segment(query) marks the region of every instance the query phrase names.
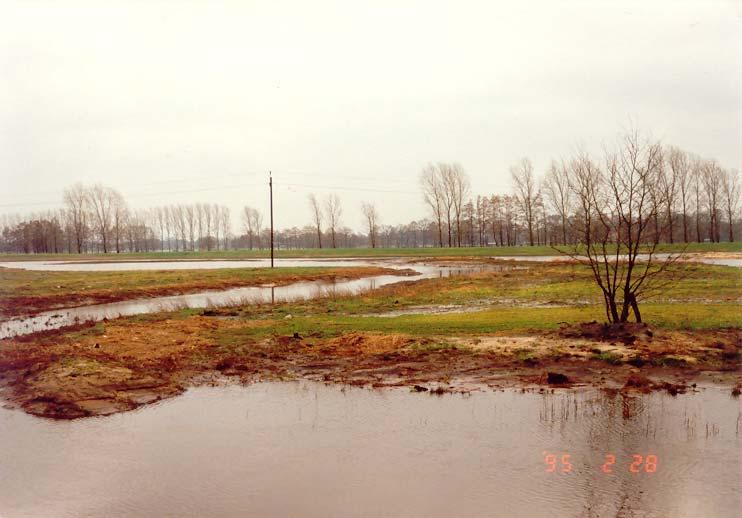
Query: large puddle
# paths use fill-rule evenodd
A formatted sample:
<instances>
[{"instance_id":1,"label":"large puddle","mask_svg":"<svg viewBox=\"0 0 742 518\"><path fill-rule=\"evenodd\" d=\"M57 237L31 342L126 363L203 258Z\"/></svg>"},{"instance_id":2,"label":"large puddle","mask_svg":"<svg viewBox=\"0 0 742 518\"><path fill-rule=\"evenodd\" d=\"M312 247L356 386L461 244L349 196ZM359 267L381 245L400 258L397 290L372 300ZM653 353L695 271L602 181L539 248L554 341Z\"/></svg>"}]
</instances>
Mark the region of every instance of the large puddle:
<instances>
[{"instance_id":1,"label":"large puddle","mask_svg":"<svg viewBox=\"0 0 742 518\"><path fill-rule=\"evenodd\" d=\"M742 405L724 389L709 387L697 393L673 397L663 393L627 397L589 390L543 394L512 391L436 396L400 390L375 391L305 382L292 382L192 389L180 397L123 414L65 422L42 420L16 410L0 409L0 513L3 517L132 516L403 516L410 517L552 516L737 517L742 501Z\"/></svg>"},{"instance_id":2,"label":"large puddle","mask_svg":"<svg viewBox=\"0 0 742 518\"><path fill-rule=\"evenodd\" d=\"M316 281L298 282L283 286L267 286L245 287L180 295L139 299L43 312L32 317L18 318L0 323L0 339L68 326L91 321L96 321L134 315L174 310L187 307L194 308L219 307L264 303L275 303L321 297L329 297L360 293L390 284L404 281L463 274L494 268L494 266L448 267L415 265L414 269L420 273L415 277L407 277L392 275L383 275L343 281ZM334 261L331 266L341 266Z\"/></svg>"}]
</instances>

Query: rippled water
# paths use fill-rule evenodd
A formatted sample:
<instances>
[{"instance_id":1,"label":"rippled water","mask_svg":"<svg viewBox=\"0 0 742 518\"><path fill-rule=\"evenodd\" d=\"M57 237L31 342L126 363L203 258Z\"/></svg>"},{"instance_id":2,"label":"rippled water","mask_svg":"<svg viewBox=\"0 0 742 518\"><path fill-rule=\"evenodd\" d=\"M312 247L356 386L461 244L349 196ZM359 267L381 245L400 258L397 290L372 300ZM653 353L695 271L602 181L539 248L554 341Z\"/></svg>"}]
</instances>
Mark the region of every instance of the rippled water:
<instances>
[{"instance_id":1,"label":"rippled water","mask_svg":"<svg viewBox=\"0 0 742 518\"><path fill-rule=\"evenodd\" d=\"M246 304L284 302L324 296L337 296L358 293L407 280L442 277L493 268L491 266L461 267L436 267L415 265L414 269L420 273L414 277L407 277L392 275L383 275L343 281L316 281L298 282L283 286L268 286L246 287L171 296L147 298L42 312L32 317L18 318L0 323L0 339L68 326L84 322L172 310L185 307L196 308L232 306Z\"/></svg>"},{"instance_id":2,"label":"rippled water","mask_svg":"<svg viewBox=\"0 0 742 518\"><path fill-rule=\"evenodd\" d=\"M591 390L539 394L510 391L437 396L401 390L374 391L304 382L258 384L248 387L197 388L177 398L124 414L65 422L46 421L20 412L0 408L0 513L3 517L74 516L339 516L474 517L631 516L716 517L737 516L741 503L742 407L725 389L710 387L698 393L672 397L663 393L626 398ZM557 455L556 472L549 472L544 454ZM636 474L629 471L632 455L643 455ZM608 453L617 457L608 474L602 471ZM652 458L647 471L647 455L657 456L656 471Z\"/></svg>"}]
</instances>

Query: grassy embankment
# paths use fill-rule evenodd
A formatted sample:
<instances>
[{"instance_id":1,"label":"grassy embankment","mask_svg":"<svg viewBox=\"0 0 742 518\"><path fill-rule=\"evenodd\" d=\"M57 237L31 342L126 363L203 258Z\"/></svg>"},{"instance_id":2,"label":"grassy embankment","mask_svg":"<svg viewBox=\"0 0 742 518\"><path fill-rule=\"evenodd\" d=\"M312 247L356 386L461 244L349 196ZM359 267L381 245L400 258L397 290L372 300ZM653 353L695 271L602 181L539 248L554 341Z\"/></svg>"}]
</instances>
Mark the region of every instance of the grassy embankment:
<instances>
[{"instance_id":1,"label":"grassy embankment","mask_svg":"<svg viewBox=\"0 0 742 518\"><path fill-rule=\"evenodd\" d=\"M342 278L355 278L396 272L390 269L371 267L338 268L334 267L289 267L276 269L258 268L198 270L140 271L125 271L107 272L103 271L73 272L34 271L0 268L0 318L31 313L46 310L131 299L258 285L269 283L281 285L299 281L316 280L330 280Z\"/></svg>"},{"instance_id":2,"label":"grassy embankment","mask_svg":"<svg viewBox=\"0 0 742 518\"><path fill-rule=\"evenodd\" d=\"M510 247L416 248L337 248L276 250L276 258L336 258L433 257L546 256L559 254L556 250L549 246L516 246ZM270 250L215 250L213 251L182 252L160 252L109 254L94 253L86 254L0 254L0 261L58 260L63 261L110 261L133 260L194 260L227 259L232 260L270 258ZM742 253L742 241L732 243L712 243L664 244L659 246L658 251L676 253L684 250L689 253L708 253L712 252L733 253Z\"/></svg>"}]
</instances>

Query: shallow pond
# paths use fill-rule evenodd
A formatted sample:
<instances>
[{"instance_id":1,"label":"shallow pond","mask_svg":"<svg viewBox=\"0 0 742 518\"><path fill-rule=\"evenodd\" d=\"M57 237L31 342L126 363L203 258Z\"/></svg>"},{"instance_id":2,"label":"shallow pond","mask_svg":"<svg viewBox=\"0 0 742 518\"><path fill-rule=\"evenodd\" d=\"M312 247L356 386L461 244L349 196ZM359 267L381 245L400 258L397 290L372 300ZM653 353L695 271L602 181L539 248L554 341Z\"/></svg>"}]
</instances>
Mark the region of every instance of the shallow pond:
<instances>
[{"instance_id":1,"label":"shallow pond","mask_svg":"<svg viewBox=\"0 0 742 518\"><path fill-rule=\"evenodd\" d=\"M0 409L0 513L3 517L124 516L405 516L409 517L554 516L630 516L717 517L736 516L742 503L742 406L724 389L708 387L695 394L672 396L662 393L626 398L589 389L545 394L508 391L436 396L404 389L379 391L302 382L288 382L192 389L179 397L123 414L65 422L40 419L16 410Z\"/></svg>"}]
</instances>

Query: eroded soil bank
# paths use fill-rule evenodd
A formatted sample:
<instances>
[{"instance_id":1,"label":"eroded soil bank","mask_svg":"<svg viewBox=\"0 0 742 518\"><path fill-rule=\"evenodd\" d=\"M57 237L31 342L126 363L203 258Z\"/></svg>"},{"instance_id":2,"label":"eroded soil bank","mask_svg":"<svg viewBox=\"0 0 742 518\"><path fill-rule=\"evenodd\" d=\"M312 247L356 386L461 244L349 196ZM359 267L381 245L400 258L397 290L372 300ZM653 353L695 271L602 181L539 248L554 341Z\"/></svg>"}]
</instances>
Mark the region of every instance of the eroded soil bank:
<instances>
[{"instance_id":1,"label":"eroded soil bank","mask_svg":"<svg viewBox=\"0 0 742 518\"><path fill-rule=\"evenodd\" d=\"M472 336L426 336L352 331L333 336L316 333L274 334L270 321L245 322L230 317L228 312L205 311L201 314L160 320L122 319L65 333L58 332L0 341L0 381L6 402L37 416L65 419L121 412L183 392L187 387L221 382L225 377L240 383L301 378L377 388L407 386L416 391L454 392L516 386L541 387L591 385L612 390L666 390L672 394L693 389L693 382L710 381L727 385L730 391L741 383L739 363L742 330L691 331L653 330L643 327L604 331L598 323L530 333L503 333Z\"/></svg>"}]
</instances>

